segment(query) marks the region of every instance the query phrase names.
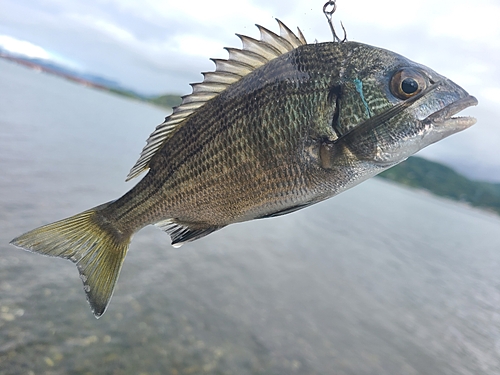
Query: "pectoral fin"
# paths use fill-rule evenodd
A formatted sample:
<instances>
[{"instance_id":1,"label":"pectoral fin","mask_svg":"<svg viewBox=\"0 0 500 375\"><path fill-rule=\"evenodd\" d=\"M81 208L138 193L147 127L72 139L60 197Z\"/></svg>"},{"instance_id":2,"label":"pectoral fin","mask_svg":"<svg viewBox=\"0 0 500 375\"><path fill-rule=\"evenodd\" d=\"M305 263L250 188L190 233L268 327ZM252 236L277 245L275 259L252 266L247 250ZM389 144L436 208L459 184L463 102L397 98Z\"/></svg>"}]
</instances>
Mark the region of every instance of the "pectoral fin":
<instances>
[{"instance_id":1,"label":"pectoral fin","mask_svg":"<svg viewBox=\"0 0 500 375\"><path fill-rule=\"evenodd\" d=\"M267 218L276 217L288 214L312 205L315 202L307 202L309 203L299 204L294 206L288 207L284 209L268 214L258 217L258 219L263 218Z\"/></svg>"}]
</instances>

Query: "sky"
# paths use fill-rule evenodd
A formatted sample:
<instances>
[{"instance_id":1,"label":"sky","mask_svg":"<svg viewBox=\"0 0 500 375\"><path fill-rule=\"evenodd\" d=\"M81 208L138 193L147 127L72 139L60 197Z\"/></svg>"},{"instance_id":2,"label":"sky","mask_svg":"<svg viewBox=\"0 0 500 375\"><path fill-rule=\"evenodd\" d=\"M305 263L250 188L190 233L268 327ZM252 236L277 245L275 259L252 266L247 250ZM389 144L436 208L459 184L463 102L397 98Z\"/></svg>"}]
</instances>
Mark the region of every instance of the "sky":
<instances>
[{"instance_id":1,"label":"sky","mask_svg":"<svg viewBox=\"0 0 500 375\"><path fill-rule=\"evenodd\" d=\"M183 95L192 92L189 83L202 81L201 71L214 71L214 65L208 58L228 58L222 47L241 47L235 32L259 38L256 23L277 32L276 17L293 29L300 27L309 43L330 41L332 37L322 9L326 0L224 0L140 0L0 0L0 46L29 56L52 59L78 70L103 76L144 94L174 93ZM414 2L395 0L337 0L337 11L334 16L335 22L341 20L347 31L348 39L389 49L427 66L457 83L479 99L479 106L462 113L478 117L478 123L471 128L423 150L419 155L442 162L471 177L500 182L500 32L500 0L421 0Z\"/></svg>"}]
</instances>

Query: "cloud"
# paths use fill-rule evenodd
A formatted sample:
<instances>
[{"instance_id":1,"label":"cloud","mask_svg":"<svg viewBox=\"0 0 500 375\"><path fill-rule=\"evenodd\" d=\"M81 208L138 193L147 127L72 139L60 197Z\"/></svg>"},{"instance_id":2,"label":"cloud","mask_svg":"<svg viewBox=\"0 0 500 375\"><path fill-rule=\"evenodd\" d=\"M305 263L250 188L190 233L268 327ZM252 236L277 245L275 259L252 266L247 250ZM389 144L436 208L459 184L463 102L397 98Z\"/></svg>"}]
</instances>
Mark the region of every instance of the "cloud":
<instances>
[{"instance_id":1,"label":"cloud","mask_svg":"<svg viewBox=\"0 0 500 375\"><path fill-rule=\"evenodd\" d=\"M190 1L146 0L139 2L131 0L90 0L83 4L58 0L47 1L42 4L33 0L25 0L21 6L16 0L4 0L11 12L0 16L0 32L15 29L18 39L26 39L29 33L36 44L74 60L80 60L83 67L133 86L142 91L185 90L189 86L168 88L158 86L159 80L148 74L141 80L133 70L148 67L159 73L170 74L177 70L177 75L199 77L202 70L211 70L214 66L207 60L211 57L226 57L223 46L240 46L234 32L258 37L258 33L252 24L256 22L276 31L276 25L273 17L277 16L291 27L301 26L309 41L330 39L329 30L321 9L325 1L302 2L297 0L287 1L244 0L236 2L214 0L209 2L200 0ZM466 7L465 2L445 0L438 2L423 0L413 4L410 12L395 0L366 1L366 0L339 2L335 21L342 19L351 38L388 48L432 67L441 72L451 66L459 82L479 84L493 67L488 62L472 58L478 55L465 50L461 36L455 37L452 31L465 30L469 38L466 43L477 45L477 39L486 39L484 33L492 30L485 29L478 34L463 25ZM499 6L485 0L479 0L473 9L486 8L490 14L496 14ZM463 60L461 67L448 63L456 45ZM482 24L478 12L472 12L471 23ZM482 64L481 71L475 69ZM437 39L435 33L441 34Z\"/></svg>"},{"instance_id":2,"label":"cloud","mask_svg":"<svg viewBox=\"0 0 500 375\"><path fill-rule=\"evenodd\" d=\"M483 44L491 48L496 48L500 47L500 24L498 21L500 18L500 5L482 1L482 4L474 4L474 6L470 3L455 4L455 6L450 8L446 14L443 14L433 19L428 30L430 34L436 37L451 37L463 41L473 41L474 43Z\"/></svg>"},{"instance_id":3,"label":"cloud","mask_svg":"<svg viewBox=\"0 0 500 375\"><path fill-rule=\"evenodd\" d=\"M52 57L48 52L41 47L33 44L29 42L21 40L5 35L0 35L0 47L12 53L23 55L33 58L48 59Z\"/></svg>"},{"instance_id":4,"label":"cloud","mask_svg":"<svg viewBox=\"0 0 500 375\"><path fill-rule=\"evenodd\" d=\"M105 20L94 17L90 15L82 15L73 13L67 15L68 19L69 19L73 22L79 23L83 26L98 31L119 42L122 42L126 44L131 43L137 42L137 40L133 34L124 28Z\"/></svg>"},{"instance_id":5,"label":"cloud","mask_svg":"<svg viewBox=\"0 0 500 375\"><path fill-rule=\"evenodd\" d=\"M498 106L500 106L500 88L498 87L488 87L481 90L481 97L489 101Z\"/></svg>"}]
</instances>

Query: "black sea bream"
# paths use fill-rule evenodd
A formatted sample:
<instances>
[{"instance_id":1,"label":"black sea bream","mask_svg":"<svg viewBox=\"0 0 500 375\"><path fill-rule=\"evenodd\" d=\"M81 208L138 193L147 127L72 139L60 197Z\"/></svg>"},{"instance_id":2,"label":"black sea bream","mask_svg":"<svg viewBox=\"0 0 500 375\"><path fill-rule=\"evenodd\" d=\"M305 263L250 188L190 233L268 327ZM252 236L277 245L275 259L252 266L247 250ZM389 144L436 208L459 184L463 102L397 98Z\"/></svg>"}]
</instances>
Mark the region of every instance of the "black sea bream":
<instances>
[{"instance_id":1,"label":"black sea bream","mask_svg":"<svg viewBox=\"0 0 500 375\"><path fill-rule=\"evenodd\" d=\"M474 124L476 119L451 117L465 108L477 104L477 100L456 84L428 68L390 51L355 42L332 42L307 44L301 32L294 33L279 21L280 36L260 26L261 40L239 35L243 49L228 48L229 60L215 60L216 72L204 73L204 82L193 85L193 90L151 135L128 179L147 173L138 184L122 197L61 221L38 228L13 240L12 244L34 252L68 259L77 264L88 300L96 317L103 314L109 302L132 236L144 226L155 224L170 234L173 246L192 241L233 223L286 214L329 198L387 169L427 146Z\"/></svg>"}]
</instances>

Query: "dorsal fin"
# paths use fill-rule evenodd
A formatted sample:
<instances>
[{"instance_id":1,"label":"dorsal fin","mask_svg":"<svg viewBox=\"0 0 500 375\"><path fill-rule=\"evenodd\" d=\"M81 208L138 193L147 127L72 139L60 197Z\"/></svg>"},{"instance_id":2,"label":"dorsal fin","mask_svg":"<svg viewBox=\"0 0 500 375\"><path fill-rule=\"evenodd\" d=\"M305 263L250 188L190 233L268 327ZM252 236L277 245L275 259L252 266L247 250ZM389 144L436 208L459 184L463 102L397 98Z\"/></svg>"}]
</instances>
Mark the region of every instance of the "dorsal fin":
<instances>
[{"instance_id":1,"label":"dorsal fin","mask_svg":"<svg viewBox=\"0 0 500 375\"><path fill-rule=\"evenodd\" d=\"M218 95L228 87L256 69L277 57L307 43L299 28L297 36L285 25L281 21L277 20L280 30L280 36L261 26L256 25L261 33L261 39L257 40L250 37L236 34L242 40L242 49L226 48L229 54L228 60L212 59L216 66L216 71L203 73L204 77L203 82L191 84L193 89L192 93L183 97L180 105L174 108L172 114L166 118L164 122L156 127L155 131L150 136L138 160L129 173L126 180L133 179L149 168L150 161L155 154L172 135L179 128L184 124L186 119L211 99Z\"/></svg>"}]
</instances>

